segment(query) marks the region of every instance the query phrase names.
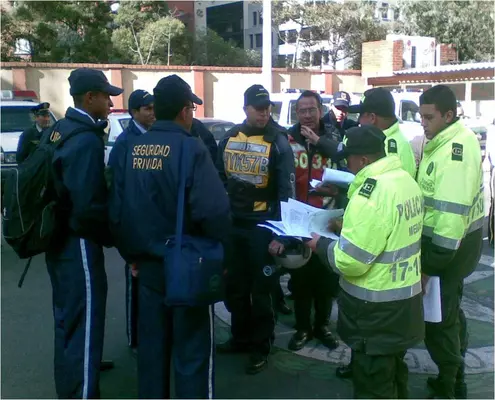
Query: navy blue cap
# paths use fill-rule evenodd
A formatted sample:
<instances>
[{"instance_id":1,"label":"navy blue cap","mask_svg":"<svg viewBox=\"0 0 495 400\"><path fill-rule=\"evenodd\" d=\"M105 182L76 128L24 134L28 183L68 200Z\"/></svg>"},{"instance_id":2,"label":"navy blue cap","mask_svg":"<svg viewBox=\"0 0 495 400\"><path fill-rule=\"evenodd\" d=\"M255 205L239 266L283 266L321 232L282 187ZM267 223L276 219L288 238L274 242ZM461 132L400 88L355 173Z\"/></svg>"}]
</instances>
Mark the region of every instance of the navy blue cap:
<instances>
[{"instance_id":1,"label":"navy blue cap","mask_svg":"<svg viewBox=\"0 0 495 400\"><path fill-rule=\"evenodd\" d=\"M147 106L152 103L154 102L154 96L152 95L148 92L144 90L136 90L131 93L131 94L128 100L128 106L129 110L138 110L142 107Z\"/></svg>"},{"instance_id":2,"label":"navy blue cap","mask_svg":"<svg viewBox=\"0 0 495 400\"><path fill-rule=\"evenodd\" d=\"M350 106L349 111L351 113L357 113L361 114L366 113L373 113L379 116L384 117L391 118L395 116L395 102L392 93L388 90L384 88L373 88L366 91L363 96L359 105Z\"/></svg>"},{"instance_id":3,"label":"navy blue cap","mask_svg":"<svg viewBox=\"0 0 495 400\"><path fill-rule=\"evenodd\" d=\"M110 84L102 71L86 68L80 68L72 71L68 79L70 84L70 95L78 95L90 92L100 92L108 94L111 96L117 96L123 93L123 89L117 87Z\"/></svg>"},{"instance_id":4,"label":"navy blue cap","mask_svg":"<svg viewBox=\"0 0 495 400\"><path fill-rule=\"evenodd\" d=\"M340 106L341 107L349 107L351 99L350 100L350 96L347 92L341 91L339 91L333 94L333 105L336 107Z\"/></svg>"},{"instance_id":5,"label":"navy blue cap","mask_svg":"<svg viewBox=\"0 0 495 400\"><path fill-rule=\"evenodd\" d=\"M36 115L47 115L49 112L50 103L46 102L43 102L32 108L31 109L32 112Z\"/></svg>"},{"instance_id":6,"label":"navy blue cap","mask_svg":"<svg viewBox=\"0 0 495 400\"><path fill-rule=\"evenodd\" d=\"M244 106L251 106L256 108L259 107L267 107L272 104L269 95L269 93L262 85L256 84L250 87L245 91L244 96Z\"/></svg>"},{"instance_id":7,"label":"navy blue cap","mask_svg":"<svg viewBox=\"0 0 495 400\"><path fill-rule=\"evenodd\" d=\"M156 100L156 103L170 103L190 101L201 106L204 102L192 92L190 85L177 75L174 74L161 79L154 89L154 96Z\"/></svg>"},{"instance_id":8,"label":"navy blue cap","mask_svg":"<svg viewBox=\"0 0 495 400\"><path fill-rule=\"evenodd\" d=\"M384 149L386 136L380 129L373 125L362 125L364 126L354 127L346 131L347 142L339 149L339 154L338 158L341 159L348 157L350 155L356 155L375 154L385 150Z\"/></svg>"}]
</instances>

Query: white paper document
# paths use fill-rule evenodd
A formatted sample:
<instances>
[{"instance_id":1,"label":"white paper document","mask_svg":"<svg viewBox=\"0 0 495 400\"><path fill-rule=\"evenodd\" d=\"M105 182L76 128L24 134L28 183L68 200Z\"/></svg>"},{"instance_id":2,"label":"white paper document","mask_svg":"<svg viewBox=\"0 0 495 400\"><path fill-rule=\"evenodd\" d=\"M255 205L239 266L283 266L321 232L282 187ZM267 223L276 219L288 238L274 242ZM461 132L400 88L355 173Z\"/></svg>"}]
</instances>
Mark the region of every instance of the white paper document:
<instances>
[{"instance_id":1,"label":"white paper document","mask_svg":"<svg viewBox=\"0 0 495 400\"><path fill-rule=\"evenodd\" d=\"M355 180L355 176L351 173L343 171L327 168L325 168L322 179L322 183L327 183L339 185L347 186Z\"/></svg>"},{"instance_id":2,"label":"white paper document","mask_svg":"<svg viewBox=\"0 0 495 400\"><path fill-rule=\"evenodd\" d=\"M332 219L340 217L344 214L344 210L322 210L292 199L287 202L281 202L281 211L282 221L271 221L269 220L264 223L257 225L270 230L277 235L282 236L305 238L312 238L311 233L315 233L322 236L337 240L339 237L335 234L327 230L328 222Z\"/></svg>"},{"instance_id":3,"label":"white paper document","mask_svg":"<svg viewBox=\"0 0 495 400\"><path fill-rule=\"evenodd\" d=\"M438 323L442 321L441 301L440 290L440 282L439 277L435 276L429 278L425 288L425 293L423 297L424 318L425 322Z\"/></svg>"}]
</instances>

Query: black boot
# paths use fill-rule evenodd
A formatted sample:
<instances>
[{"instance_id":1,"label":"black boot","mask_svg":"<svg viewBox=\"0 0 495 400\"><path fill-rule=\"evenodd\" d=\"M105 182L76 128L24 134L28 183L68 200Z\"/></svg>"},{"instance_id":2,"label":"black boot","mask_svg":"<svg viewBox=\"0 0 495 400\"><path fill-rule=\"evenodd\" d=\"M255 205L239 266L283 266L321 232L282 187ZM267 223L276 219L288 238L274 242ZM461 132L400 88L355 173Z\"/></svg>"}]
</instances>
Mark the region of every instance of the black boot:
<instances>
[{"instance_id":1,"label":"black boot","mask_svg":"<svg viewBox=\"0 0 495 400\"><path fill-rule=\"evenodd\" d=\"M110 370L114 368L114 362L109 360L102 360L100 364L100 371L106 371Z\"/></svg>"},{"instance_id":2,"label":"black boot","mask_svg":"<svg viewBox=\"0 0 495 400\"><path fill-rule=\"evenodd\" d=\"M455 389L454 387L455 393L455 398L458 399L467 399L468 397L467 389L467 385L465 381L465 366L464 361L459 368L458 372L456 376Z\"/></svg>"},{"instance_id":3,"label":"black boot","mask_svg":"<svg viewBox=\"0 0 495 400\"><path fill-rule=\"evenodd\" d=\"M262 371L267 367L268 359L268 355L262 354L258 352L255 352L250 356L248 364L246 368L246 373L250 375L253 375L258 373Z\"/></svg>"},{"instance_id":4,"label":"black boot","mask_svg":"<svg viewBox=\"0 0 495 400\"><path fill-rule=\"evenodd\" d=\"M454 391L446 387L439 377L434 378L430 376L427 380L427 385L431 392L428 398L433 399L452 399L456 398L454 395Z\"/></svg>"},{"instance_id":5,"label":"black boot","mask_svg":"<svg viewBox=\"0 0 495 400\"><path fill-rule=\"evenodd\" d=\"M292 337L290 341L288 346L289 350L295 351L299 351L300 350L304 347L307 342L311 340L311 334L307 331L297 331Z\"/></svg>"},{"instance_id":6,"label":"black boot","mask_svg":"<svg viewBox=\"0 0 495 400\"><path fill-rule=\"evenodd\" d=\"M322 344L330 350L334 350L335 349L339 346L339 342L338 341L334 336L327 325L325 325L318 328L315 328L313 332L314 337L319 340Z\"/></svg>"},{"instance_id":7,"label":"black boot","mask_svg":"<svg viewBox=\"0 0 495 400\"><path fill-rule=\"evenodd\" d=\"M231 354L246 353L249 351L249 347L247 344L235 342L233 339L229 339L228 341L220 344L216 345L216 349L218 353L225 354Z\"/></svg>"}]
</instances>

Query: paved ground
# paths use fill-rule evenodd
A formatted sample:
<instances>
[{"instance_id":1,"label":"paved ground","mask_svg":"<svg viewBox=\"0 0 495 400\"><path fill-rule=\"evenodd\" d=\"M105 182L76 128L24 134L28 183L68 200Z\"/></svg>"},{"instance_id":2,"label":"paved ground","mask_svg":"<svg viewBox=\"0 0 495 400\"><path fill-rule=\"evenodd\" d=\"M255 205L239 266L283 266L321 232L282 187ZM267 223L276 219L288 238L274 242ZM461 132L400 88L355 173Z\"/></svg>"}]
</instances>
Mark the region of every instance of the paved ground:
<instances>
[{"instance_id":1,"label":"paved ground","mask_svg":"<svg viewBox=\"0 0 495 400\"><path fill-rule=\"evenodd\" d=\"M53 325L51 313L51 293L49 281L42 256L35 259L22 289L17 289L17 282L24 265L8 248L2 247L1 306L1 398L54 398L55 394L52 373L53 341ZM348 398L352 396L351 383L335 378L335 369L340 359L345 359L346 351L344 347L330 353L312 343L298 355L284 350L294 322L292 317L283 317L279 321L277 345L267 370L256 376L247 376L242 372L246 359L242 356L218 356L216 376L218 398ZM471 310L468 314L471 337L468 384L470 398L493 398L493 291L493 255L486 245L484 251L483 264L479 264L477 279L466 286L466 305ZM124 276L121 259L114 249L106 251L109 286L105 357L115 361L117 368L102 375L102 397L109 398L134 398L136 394L136 362L126 346L124 297ZM429 369L428 362L412 357L409 361L413 371L410 376L411 398L423 398L427 395L424 385L427 375L415 372ZM217 343L226 340L228 336L228 317L219 305L216 325ZM420 354L422 345L412 352Z\"/></svg>"}]
</instances>

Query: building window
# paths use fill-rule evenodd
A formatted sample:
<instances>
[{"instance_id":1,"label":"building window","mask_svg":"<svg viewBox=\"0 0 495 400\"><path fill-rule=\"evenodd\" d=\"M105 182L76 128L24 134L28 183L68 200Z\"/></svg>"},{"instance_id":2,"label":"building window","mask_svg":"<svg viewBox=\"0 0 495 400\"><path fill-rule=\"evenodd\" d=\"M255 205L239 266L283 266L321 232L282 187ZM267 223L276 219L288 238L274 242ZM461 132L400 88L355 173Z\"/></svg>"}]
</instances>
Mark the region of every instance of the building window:
<instances>
[{"instance_id":1,"label":"building window","mask_svg":"<svg viewBox=\"0 0 495 400\"><path fill-rule=\"evenodd\" d=\"M416 66L416 46L412 46L411 53L411 68L415 68Z\"/></svg>"},{"instance_id":2,"label":"building window","mask_svg":"<svg viewBox=\"0 0 495 400\"><path fill-rule=\"evenodd\" d=\"M253 26L257 26L257 12L253 12Z\"/></svg>"},{"instance_id":3,"label":"building window","mask_svg":"<svg viewBox=\"0 0 495 400\"><path fill-rule=\"evenodd\" d=\"M262 47L262 34L260 33L255 35L256 43L256 48L258 48Z\"/></svg>"},{"instance_id":4,"label":"building window","mask_svg":"<svg viewBox=\"0 0 495 400\"><path fill-rule=\"evenodd\" d=\"M381 14L381 18L382 20L386 20L390 19L388 17L389 6L388 3L382 3L380 9Z\"/></svg>"},{"instance_id":5,"label":"building window","mask_svg":"<svg viewBox=\"0 0 495 400\"><path fill-rule=\"evenodd\" d=\"M259 15L259 25L262 25L263 24L263 20L261 12Z\"/></svg>"},{"instance_id":6,"label":"building window","mask_svg":"<svg viewBox=\"0 0 495 400\"><path fill-rule=\"evenodd\" d=\"M395 8L394 11L394 21L398 21L400 18L400 10L397 8Z\"/></svg>"},{"instance_id":7,"label":"building window","mask_svg":"<svg viewBox=\"0 0 495 400\"><path fill-rule=\"evenodd\" d=\"M287 31L280 31L278 35L278 44L281 45L285 44L286 41Z\"/></svg>"},{"instance_id":8,"label":"building window","mask_svg":"<svg viewBox=\"0 0 495 400\"><path fill-rule=\"evenodd\" d=\"M251 34L249 35L250 39L250 48L253 49L253 43L254 45L253 40L253 34Z\"/></svg>"},{"instance_id":9,"label":"building window","mask_svg":"<svg viewBox=\"0 0 495 400\"><path fill-rule=\"evenodd\" d=\"M287 31L288 32L287 39L287 43L294 44L292 43L296 43L297 39L297 32L295 29Z\"/></svg>"}]
</instances>

